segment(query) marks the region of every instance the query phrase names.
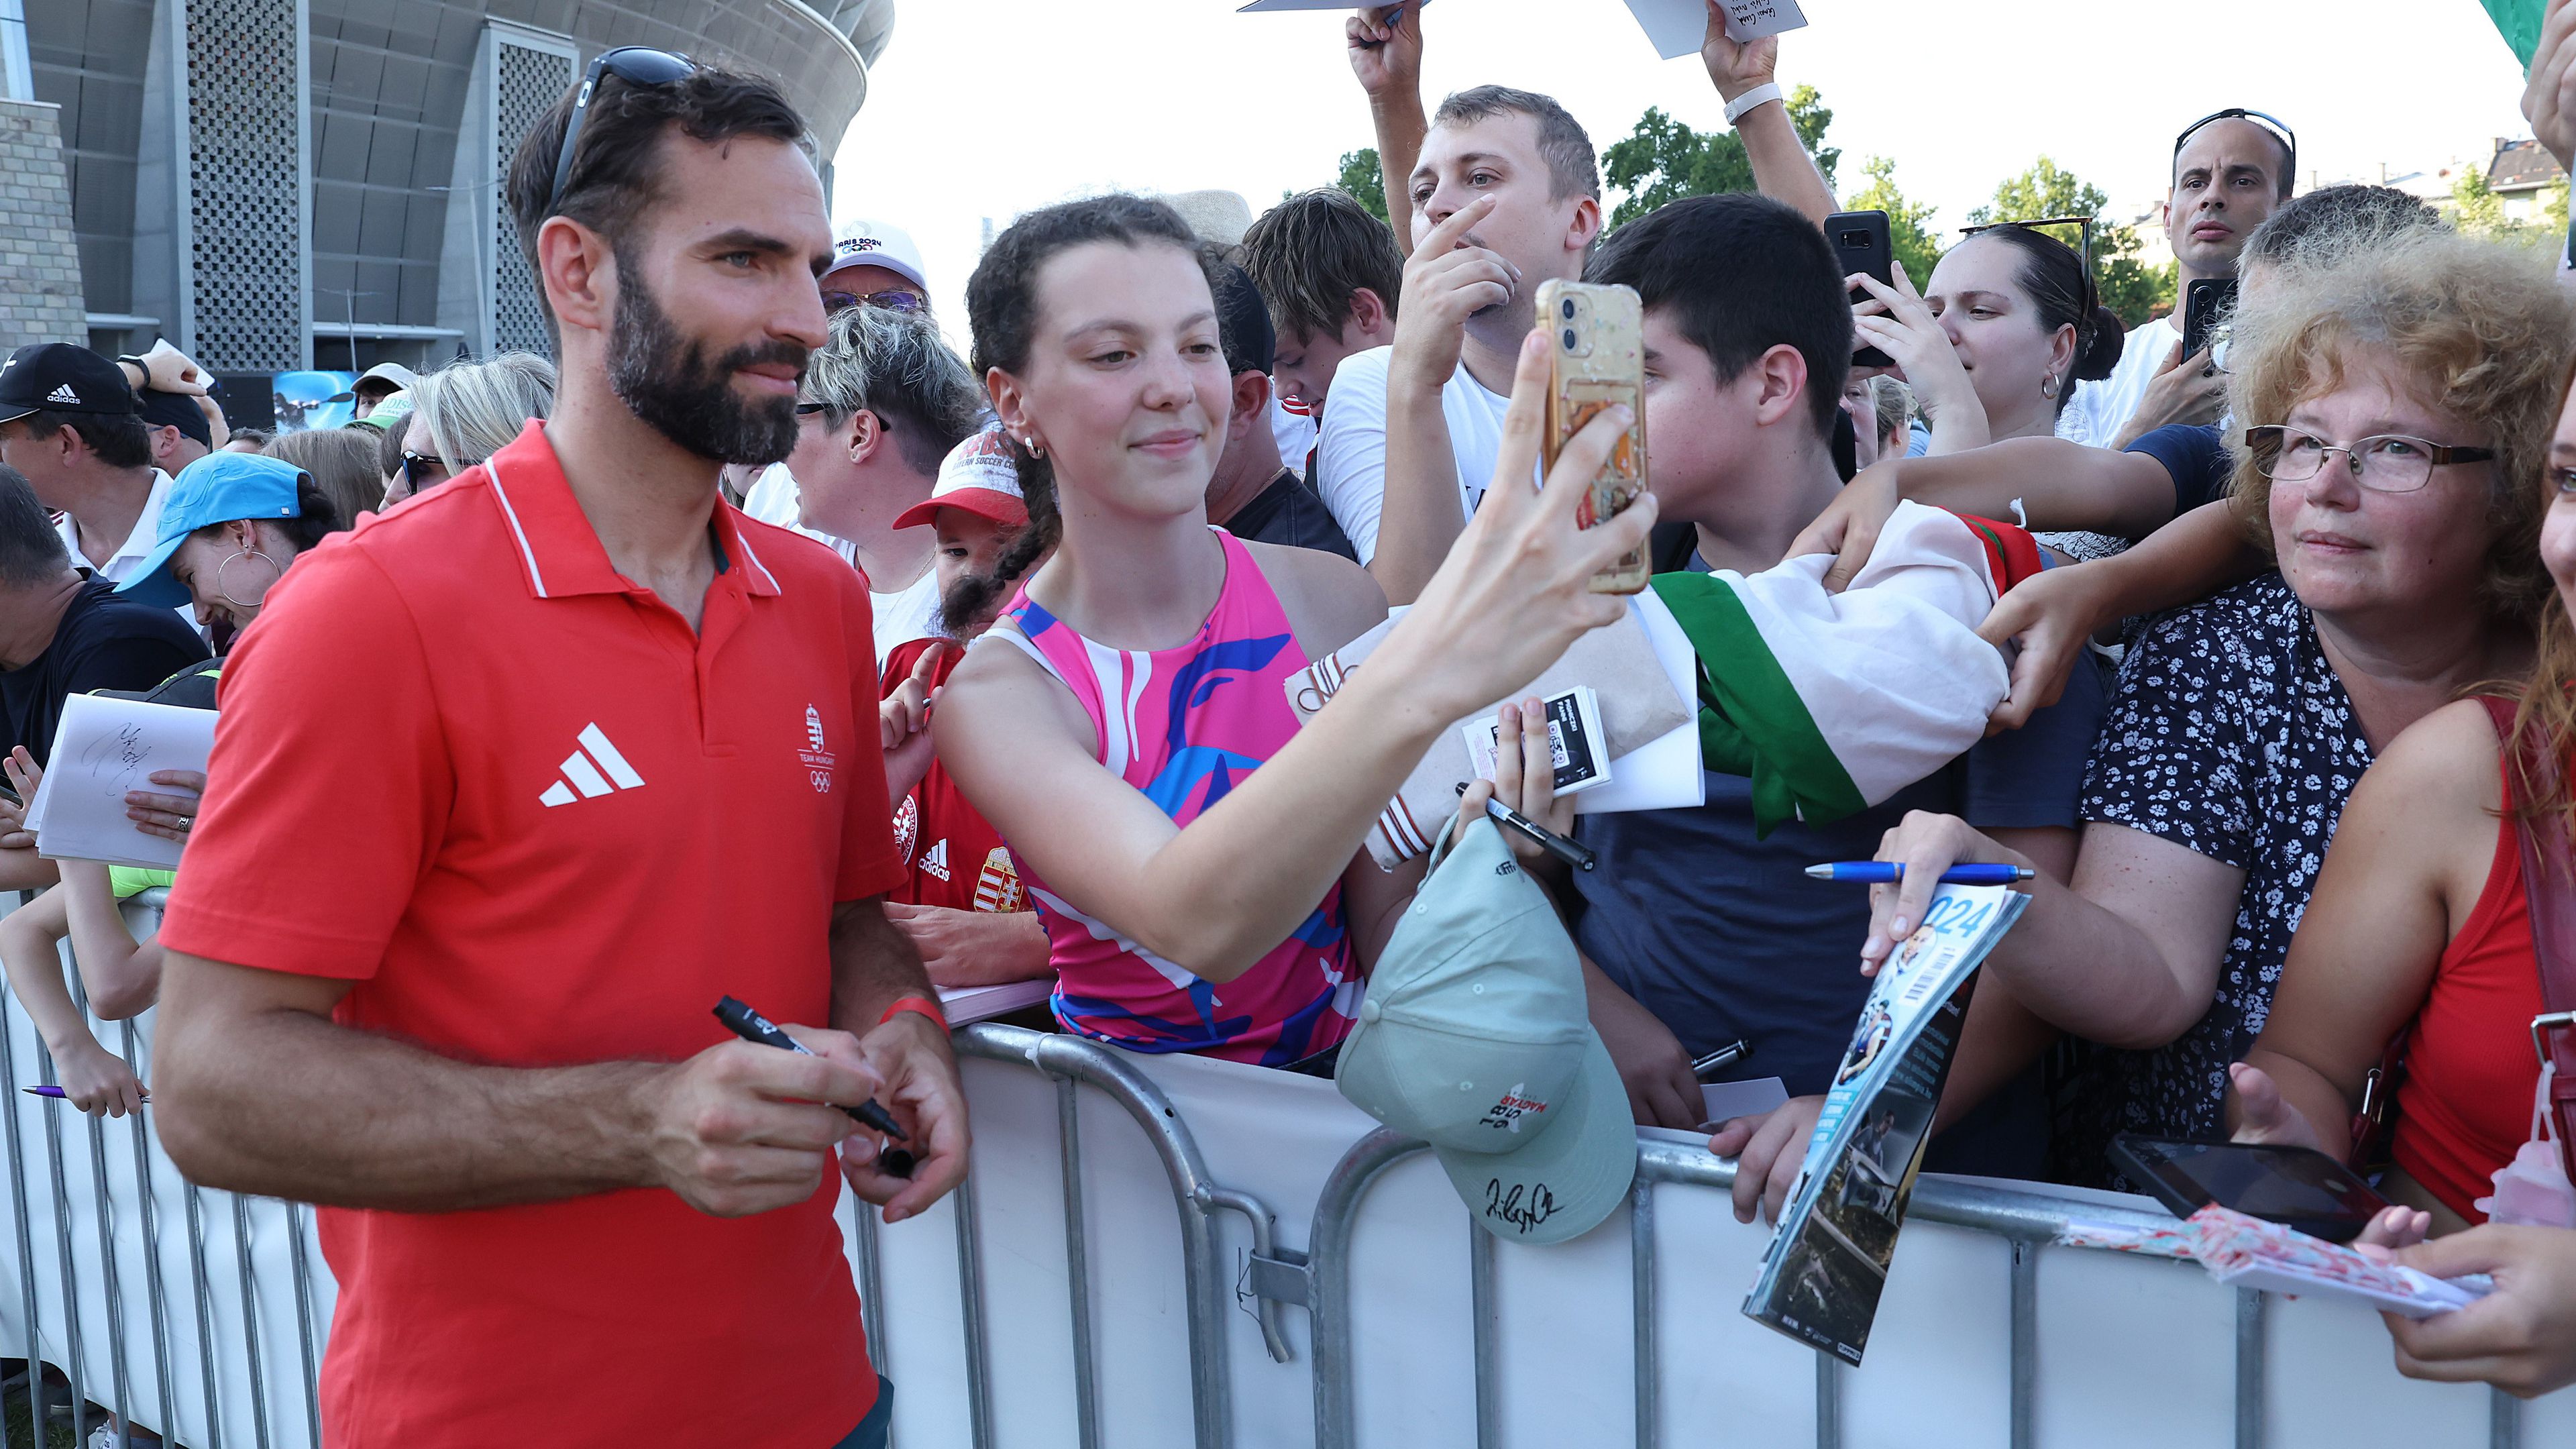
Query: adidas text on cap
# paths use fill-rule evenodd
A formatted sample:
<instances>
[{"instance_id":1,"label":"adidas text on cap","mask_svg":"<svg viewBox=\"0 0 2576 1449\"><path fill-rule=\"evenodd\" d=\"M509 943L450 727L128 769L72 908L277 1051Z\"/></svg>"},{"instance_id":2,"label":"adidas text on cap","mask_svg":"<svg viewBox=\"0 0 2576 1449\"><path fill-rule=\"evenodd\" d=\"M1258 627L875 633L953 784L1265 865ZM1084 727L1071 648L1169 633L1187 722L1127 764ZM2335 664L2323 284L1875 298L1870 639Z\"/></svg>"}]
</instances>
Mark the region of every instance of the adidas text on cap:
<instances>
[{"instance_id":1,"label":"adidas text on cap","mask_svg":"<svg viewBox=\"0 0 2576 1449\"><path fill-rule=\"evenodd\" d=\"M40 411L102 416L132 415L137 411L136 398L120 366L97 354L72 344L52 343L19 347L0 367L0 422L12 421Z\"/></svg>"}]
</instances>

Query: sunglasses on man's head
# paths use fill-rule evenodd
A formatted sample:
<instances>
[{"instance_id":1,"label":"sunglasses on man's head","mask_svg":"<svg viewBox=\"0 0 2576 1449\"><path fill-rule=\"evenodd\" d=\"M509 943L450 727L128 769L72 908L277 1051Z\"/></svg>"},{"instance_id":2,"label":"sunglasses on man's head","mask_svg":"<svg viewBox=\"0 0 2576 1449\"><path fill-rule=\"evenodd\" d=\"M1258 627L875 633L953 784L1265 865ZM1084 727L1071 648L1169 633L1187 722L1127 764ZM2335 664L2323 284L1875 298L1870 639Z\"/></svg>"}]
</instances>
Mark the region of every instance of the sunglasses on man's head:
<instances>
[{"instance_id":1,"label":"sunglasses on man's head","mask_svg":"<svg viewBox=\"0 0 2576 1449\"><path fill-rule=\"evenodd\" d=\"M2244 120L2268 131L2283 145L2286 155L2286 177L2296 178L2297 145L2295 134L2287 124L2266 113L2239 107L2231 107L2215 112L2196 121L2179 133L2174 144L2174 155L2177 160L2192 137L2200 130L2216 122L2233 119Z\"/></svg>"},{"instance_id":2,"label":"sunglasses on man's head","mask_svg":"<svg viewBox=\"0 0 2576 1449\"><path fill-rule=\"evenodd\" d=\"M613 76L633 86L656 87L675 84L697 71L697 64L682 54L647 47L627 46L603 51L589 66L576 96L560 148L547 207L551 215L560 202L570 176L588 110L604 77Z\"/></svg>"},{"instance_id":3,"label":"sunglasses on man's head","mask_svg":"<svg viewBox=\"0 0 2576 1449\"><path fill-rule=\"evenodd\" d=\"M2079 253L2085 274L2090 277L2090 239L2094 218L2089 216L2062 216L2022 221L1995 222L1961 227L1962 235L1970 237L2002 227L2017 227L2027 229L2060 226L2075 226L2080 228L2080 240Z\"/></svg>"}]
</instances>

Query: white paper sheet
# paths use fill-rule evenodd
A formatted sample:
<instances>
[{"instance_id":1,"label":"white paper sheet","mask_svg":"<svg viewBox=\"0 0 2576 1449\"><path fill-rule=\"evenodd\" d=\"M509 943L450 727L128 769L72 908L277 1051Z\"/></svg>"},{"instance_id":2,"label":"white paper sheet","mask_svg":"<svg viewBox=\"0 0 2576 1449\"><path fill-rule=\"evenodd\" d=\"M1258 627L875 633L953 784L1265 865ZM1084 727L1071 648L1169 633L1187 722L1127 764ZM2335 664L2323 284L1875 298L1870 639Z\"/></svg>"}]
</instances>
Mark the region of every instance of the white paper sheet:
<instances>
[{"instance_id":1,"label":"white paper sheet","mask_svg":"<svg viewBox=\"0 0 2576 1449\"><path fill-rule=\"evenodd\" d=\"M1238 7L1238 13L1328 10L1355 10L1363 7L1352 0L1253 0ZM1429 0L1408 0L1408 8L1418 8Z\"/></svg>"},{"instance_id":2,"label":"white paper sheet","mask_svg":"<svg viewBox=\"0 0 2576 1449\"><path fill-rule=\"evenodd\" d=\"M1713 1130L1717 1125L1734 1118L1767 1114L1788 1102L1784 1078L1769 1078L1701 1085L1704 1102L1703 1128Z\"/></svg>"},{"instance_id":3,"label":"white paper sheet","mask_svg":"<svg viewBox=\"0 0 2576 1449\"><path fill-rule=\"evenodd\" d=\"M1627 6L1664 60L1698 53L1705 38L1706 16L1703 0L1626 0ZM1727 35L1740 43L1802 27L1809 24L1795 0L1721 0L1728 18Z\"/></svg>"},{"instance_id":4,"label":"white paper sheet","mask_svg":"<svg viewBox=\"0 0 2576 1449\"><path fill-rule=\"evenodd\" d=\"M165 870L178 866L182 844L140 831L126 815L125 793L135 788L172 792L178 787L153 785L149 776L163 770L205 771L217 717L215 711L77 694L67 699L47 770L39 788L38 851L45 858L87 860Z\"/></svg>"}]
</instances>

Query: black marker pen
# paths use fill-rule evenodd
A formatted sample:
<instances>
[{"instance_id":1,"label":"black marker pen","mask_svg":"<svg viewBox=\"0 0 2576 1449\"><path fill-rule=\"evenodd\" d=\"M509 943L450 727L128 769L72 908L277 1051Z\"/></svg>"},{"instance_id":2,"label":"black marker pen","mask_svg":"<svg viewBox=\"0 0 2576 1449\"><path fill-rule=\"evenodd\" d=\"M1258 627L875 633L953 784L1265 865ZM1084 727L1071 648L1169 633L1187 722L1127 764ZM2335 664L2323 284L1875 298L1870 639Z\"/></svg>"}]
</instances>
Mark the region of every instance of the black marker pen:
<instances>
[{"instance_id":1,"label":"black marker pen","mask_svg":"<svg viewBox=\"0 0 2576 1449\"><path fill-rule=\"evenodd\" d=\"M811 1056L816 1055L748 1005L728 995L722 998L713 1010L718 1020L739 1037L752 1042ZM858 1121L898 1141L908 1141L908 1135L882 1106L871 1098L855 1107L833 1104ZM913 1154L903 1149L888 1147L880 1155L880 1164L890 1176L910 1177L915 1161Z\"/></svg>"},{"instance_id":2,"label":"black marker pen","mask_svg":"<svg viewBox=\"0 0 2576 1449\"><path fill-rule=\"evenodd\" d=\"M1587 872L1596 869L1597 857L1593 850L1577 841L1551 831L1490 796L1485 805L1486 814L1505 827L1516 831L1555 857L1574 867ZM1457 784L1457 794L1463 795L1469 787L1467 781Z\"/></svg>"}]
</instances>

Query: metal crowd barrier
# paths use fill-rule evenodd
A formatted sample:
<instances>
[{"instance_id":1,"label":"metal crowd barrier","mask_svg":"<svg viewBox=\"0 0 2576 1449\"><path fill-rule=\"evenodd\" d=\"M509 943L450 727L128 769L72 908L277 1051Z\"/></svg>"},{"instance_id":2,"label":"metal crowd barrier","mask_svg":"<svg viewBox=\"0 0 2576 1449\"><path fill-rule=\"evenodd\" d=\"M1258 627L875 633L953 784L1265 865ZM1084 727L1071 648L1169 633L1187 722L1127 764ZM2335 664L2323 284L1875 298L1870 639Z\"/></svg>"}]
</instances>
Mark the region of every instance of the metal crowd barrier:
<instances>
[{"instance_id":1,"label":"metal crowd barrier","mask_svg":"<svg viewBox=\"0 0 2576 1449\"><path fill-rule=\"evenodd\" d=\"M150 1130L150 1105L123 1119L90 1118L63 1099L27 1095L24 1087L56 1084L54 1061L12 993L0 993L0 1072L9 1098L0 1113L10 1181L0 1206L9 1219L0 1272L15 1272L15 1291L0 1291L0 1355L26 1359L29 1419L0 1416L0 1449L45 1444L49 1418L66 1408L76 1442L86 1448L101 1406L114 1415L119 1449L135 1444L138 1429L193 1449L319 1449L318 1369L332 1293L308 1206L196 1187L184 1181ZM149 1086L150 1018L88 1021L91 1031ZM156 920L163 892L139 896L127 912L140 938ZM87 1000L65 945L62 955L67 983L87 1016ZM0 893L0 916L24 901L14 893ZM48 1384L49 1365L64 1382Z\"/></svg>"},{"instance_id":2,"label":"metal crowd barrier","mask_svg":"<svg viewBox=\"0 0 2576 1449\"><path fill-rule=\"evenodd\" d=\"M49 1404L65 1401L84 1447L96 1401L126 1424L199 1449L321 1446L316 1379L333 1287L319 1262L309 1207L186 1185L151 1136L149 1112L107 1122L18 1089L54 1081L54 1065L13 996L0 996L0 1071L10 1098L0 1121L10 1174L0 1272L15 1268L15 1293L0 1291L0 1354L24 1353L39 1444ZM1316 1449L1355 1449L1355 1321L1350 1277L1359 1211L1374 1182L1423 1145L1380 1129L1344 1153L1321 1189L1304 1253L1277 1241L1274 1214L1256 1198L1218 1183L1173 1100L1126 1055L1078 1038L986 1023L956 1033L960 1056L1028 1068L1053 1084L1060 1143L1076 1433L1082 1449L1103 1443L1078 1093L1086 1084L1119 1106L1151 1144L1179 1215L1193 1440L1202 1449L1231 1445L1233 1382L1226 1351L1231 1293L1214 1226L1219 1212L1241 1217L1252 1241L1243 1277L1270 1363L1293 1362L1285 1310L1308 1310ZM1928 1177L1914 1191L1908 1218L1995 1236L2010 1244L2009 1444L2034 1445L2039 1258L2073 1223L2147 1227L2171 1220L2125 1208ZM1629 1210L1635 1443L1661 1449L1662 1350L1656 1310L1657 1190L1729 1190L1734 1166L1692 1143L1641 1139ZM987 1312L973 1178L954 1199L970 1445L993 1449L996 1376L987 1357ZM1476 1445L1494 1449L1505 1441L1496 1384L1493 1240L1461 1212L1470 1294ZM2265 1294L2238 1292L2235 1316L2234 1445L2259 1449L2265 1436ZM874 1209L846 1202L871 1347L881 1355L888 1340L881 1229ZM1842 1449L1845 1368L1815 1354L1816 1449ZM148 1020L90 1023L148 1084ZM2499 1392L2490 1398L2489 1449L2520 1445L2521 1405ZM20 1426L0 1418L0 1449L24 1443ZM66 1380L48 1387L47 1364ZM142 925L159 902L143 899Z\"/></svg>"},{"instance_id":3,"label":"metal crowd barrier","mask_svg":"<svg viewBox=\"0 0 2576 1449\"><path fill-rule=\"evenodd\" d=\"M986 1023L956 1033L960 1056L1029 1067L1055 1084L1066 1188L1065 1229L1080 1445L1095 1449L1100 1441L1075 1092L1086 1083L1112 1098L1152 1141L1180 1214L1184 1276L1188 1285L1193 1423L1198 1449L1223 1449L1232 1442L1224 1337L1223 1286L1209 1219L1217 1208L1239 1213L1255 1227L1247 1276L1272 1361L1291 1360L1277 1315L1291 1305L1310 1311L1316 1449L1356 1449L1353 1383L1356 1338L1350 1275L1358 1210L1376 1179L1425 1145L1381 1128L1354 1144L1331 1172L1318 1201L1304 1254L1273 1241L1271 1214L1254 1199L1212 1183L1192 1132L1167 1095L1124 1055L1079 1038ZM2072 1225L2151 1228L2172 1223L2162 1214L1960 1181L1924 1177L1913 1191L1907 1219L1996 1236L2010 1245L2009 1440L2012 1449L2034 1446L2039 1320L2038 1263L2041 1250L2098 1251L2060 1241ZM1633 1303L1634 1435L1639 1449L1662 1446L1654 1209L1658 1188L1730 1191L1735 1165L1692 1143L1640 1139L1636 1180L1628 1202ZM1505 1442L1495 1386L1494 1240L1462 1212L1471 1299L1476 1445L1493 1449ZM993 1375L984 1359L986 1330L974 1202L968 1195L958 1202L957 1233L973 1449L991 1449ZM2233 1442L2237 1449L2261 1449L2265 1435L2267 1294L2238 1290L2235 1313ZM1844 1367L1829 1354L1815 1354L1816 1449L1842 1449ZM2490 1390L2489 1449L2515 1449L2521 1442L2519 1401ZM874 1212L861 1209L862 1265L875 1260ZM871 1270L864 1288L880 1324L885 1313ZM2196 1265L2167 1259L2175 1271L2198 1274ZM1878 1352L1904 1351L1882 1337Z\"/></svg>"}]
</instances>

